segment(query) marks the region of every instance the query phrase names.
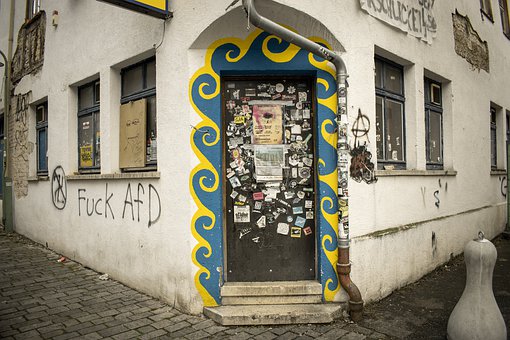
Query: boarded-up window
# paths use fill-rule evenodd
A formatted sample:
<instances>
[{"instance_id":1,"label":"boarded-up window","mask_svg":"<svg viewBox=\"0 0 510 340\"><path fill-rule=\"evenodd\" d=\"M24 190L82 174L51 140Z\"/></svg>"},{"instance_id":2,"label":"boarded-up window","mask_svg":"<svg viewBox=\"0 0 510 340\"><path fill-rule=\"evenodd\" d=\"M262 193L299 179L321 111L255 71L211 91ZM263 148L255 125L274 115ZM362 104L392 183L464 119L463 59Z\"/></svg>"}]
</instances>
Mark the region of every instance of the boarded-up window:
<instances>
[{"instance_id":1,"label":"boarded-up window","mask_svg":"<svg viewBox=\"0 0 510 340\"><path fill-rule=\"evenodd\" d=\"M119 144L120 148L119 153L119 164L120 168L141 168L145 166L146 156L146 143L145 139L146 131L146 108L147 106L146 99L139 99L141 100L134 101L121 105L120 114L120 139Z\"/></svg>"}]
</instances>

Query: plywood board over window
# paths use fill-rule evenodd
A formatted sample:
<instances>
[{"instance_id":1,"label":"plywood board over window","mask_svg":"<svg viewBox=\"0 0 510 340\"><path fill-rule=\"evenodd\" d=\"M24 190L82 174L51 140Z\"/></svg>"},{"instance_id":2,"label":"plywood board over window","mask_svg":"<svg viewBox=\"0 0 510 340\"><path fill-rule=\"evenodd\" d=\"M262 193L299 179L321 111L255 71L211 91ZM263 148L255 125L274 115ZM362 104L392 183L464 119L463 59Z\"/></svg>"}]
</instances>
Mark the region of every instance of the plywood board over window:
<instances>
[{"instance_id":1,"label":"plywood board over window","mask_svg":"<svg viewBox=\"0 0 510 340\"><path fill-rule=\"evenodd\" d=\"M121 169L132 168L139 168L145 166L146 154L146 143L145 139L146 123L146 99L139 99L141 100L134 101L121 105L120 114L120 136L119 143L120 147L119 154L119 164Z\"/></svg>"}]
</instances>

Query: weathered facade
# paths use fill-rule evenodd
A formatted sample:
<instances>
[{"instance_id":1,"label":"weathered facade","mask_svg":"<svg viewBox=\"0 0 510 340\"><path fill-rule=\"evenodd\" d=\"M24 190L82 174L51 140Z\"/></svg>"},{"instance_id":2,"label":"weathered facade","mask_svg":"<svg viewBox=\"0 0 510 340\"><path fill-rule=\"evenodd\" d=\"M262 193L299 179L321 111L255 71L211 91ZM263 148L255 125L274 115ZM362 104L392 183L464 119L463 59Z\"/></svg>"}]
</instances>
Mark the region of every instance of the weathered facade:
<instances>
[{"instance_id":1,"label":"weathered facade","mask_svg":"<svg viewBox=\"0 0 510 340\"><path fill-rule=\"evenodd\" d=\"M493 13L481 12L479 1L337 1L257 0L261 14L340 54L349 74L346 110L337 118L337 85L334 65L251 25L240 3L225 11L231 1L170 0L173 17L163 20L101 2L41 0L39 12L26 22L26 2L15 1L11 101L8 130L15 231L113 278L191 312L200 313L204 306L223 305L222 287L229 282L311 281L320 285L322 302L347 301L337 276L337 235L351 239L352 278L365 301L380 299L401 286L414 281L462 251L464 244L482 230L489 239L502 232L506 224L506 145L510 108L510 34L501 23L509 17L498 1L491 1ZM7 52L10 1L0 0L0 50Z\"/></svg>"}]
</instances>

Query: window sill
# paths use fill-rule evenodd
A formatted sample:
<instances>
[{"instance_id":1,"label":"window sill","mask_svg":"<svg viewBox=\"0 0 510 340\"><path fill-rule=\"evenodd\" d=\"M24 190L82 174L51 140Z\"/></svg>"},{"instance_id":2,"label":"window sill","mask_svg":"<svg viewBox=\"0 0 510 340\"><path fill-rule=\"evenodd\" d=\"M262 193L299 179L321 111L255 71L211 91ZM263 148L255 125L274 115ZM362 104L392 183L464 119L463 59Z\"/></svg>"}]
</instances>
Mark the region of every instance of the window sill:
<instances>
[{"instance_id":1,"label":"window sill","mask_svg":"<svg viewBox=\"0 0 510 340\"><path fill-rule=\"evenodd\" d=\"M112 180L135 179L159 179L161 175L160 172L137 172L135 173L125 173L103 174L92 174L76 175L72 175L66 176L67 180Z\"/></svg>"},{"instance_id":2,"label":"window sill","mask_svg":"<svg viewBox=\"0 0 510 340\"><path fill-rule=\"evenodd\" d=\"M456 176L458 171L452 170L376 170L375 173L376 177L381 177L402 176Z\"/></svg>"},{"instance_id":3,"label":"window sill","mask_svg":"<svg viewBox=\"0 0 510 340\"><path fill-rule=\"evenodd\" d=\"M28 182L48 181L49 181L49 176L47 175L38 175L36 176L29 176L28 178Z\"/></svg>"},{"instance_id":4,"label":"window sill","mask_svg":"<svg viewBox=\"0 0 510 340\"><path fill-rule=\"evenodd\" d=\"M507 170L505 169L491 169L490 175L507 175Z\"/></svg>"}]
</instances>

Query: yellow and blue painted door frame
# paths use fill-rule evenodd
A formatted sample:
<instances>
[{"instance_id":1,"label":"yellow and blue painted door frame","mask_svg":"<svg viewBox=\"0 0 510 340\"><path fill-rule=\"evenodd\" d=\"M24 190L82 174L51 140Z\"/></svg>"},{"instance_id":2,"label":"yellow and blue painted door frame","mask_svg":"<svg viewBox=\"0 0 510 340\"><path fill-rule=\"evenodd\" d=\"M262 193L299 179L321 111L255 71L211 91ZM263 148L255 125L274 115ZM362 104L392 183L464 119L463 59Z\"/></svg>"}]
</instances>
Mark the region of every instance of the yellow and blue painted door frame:
<instances>
[{"instance_id":1,"label":"yellow and blue painted door frame","mask_svg":"<svg viewBox=\"0 0 510 340\"><path fill-rule=\"evenodd\" d=\"M195 154L200 162L190 173L190 191L198 209L192 218L191 229L197 243L192 253L192 260L198 268L195 278L195 285L203 300L204 306L214 306L221 305L220 287L223 281L224 264L223 209L223 144L221 132L222 121L221 76L229 74L241 75L245 74L286 75L307 74L316 76L317 111L316 118L316 156L318 160L316 198L318 203L316 227L317 233L318 278L323 287L323 301L332 301L340 289L336 268L337 258L338 210L337 193L337 127L335 118L337 110L336 73L331 64L298 47L260 30L256 30L245 39L233 38L220 39L212 44L207 51L204 65L193 75L189 85L190 103L202 120L192 131L190 141ZM320 38L310 37L310 39L329 48L329 44Z\"/></svg>"}]
</instances>

